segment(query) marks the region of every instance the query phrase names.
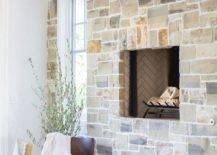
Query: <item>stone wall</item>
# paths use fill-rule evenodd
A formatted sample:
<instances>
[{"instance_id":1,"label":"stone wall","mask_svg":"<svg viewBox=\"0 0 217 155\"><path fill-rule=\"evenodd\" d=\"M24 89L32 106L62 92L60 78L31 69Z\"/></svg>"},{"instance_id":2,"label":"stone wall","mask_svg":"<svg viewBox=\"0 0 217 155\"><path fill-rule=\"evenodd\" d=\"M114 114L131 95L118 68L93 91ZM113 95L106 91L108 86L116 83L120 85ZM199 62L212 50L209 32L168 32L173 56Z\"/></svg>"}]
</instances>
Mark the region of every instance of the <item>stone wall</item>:
<instances>
[{"instance_id":1,"label":"stone wall","mask_svg":"<svg viewBox=\"0 0 217 155\"><path fill-rule=\"evenodd\" d=\"M140 154L150 155L154 154L161 155L213 155L217 154L217 125L210 125L210 120L217 122L217 16L217 0L87 0L88 34L88 81L87 104L88 123L87 126L89 136L96 138L98 154L109 155L109 154L118 155L142 155ZM180 88L181 90L180 121L144 119L121 117L121 110L124 103L125 94L123 69L125 65L122 60L122 52L129 50L167 47L170 46L180 46Z\"/></svg>"},{"instance_id":2,"label":"stone wall","mask_svg":"<svg viewBox=\"0 0 217 155\"><path fill-rule=\"evenodd\" d=\"M48 3L48 11L47 30L47 49L48 53L47 68L47 79L49 91L49 98L51 101L54 97L55 87L54 89L56 75L57 65L57 51L58 53L57 44L57 0L49 0Z\"/></svg>"}]
</instances>

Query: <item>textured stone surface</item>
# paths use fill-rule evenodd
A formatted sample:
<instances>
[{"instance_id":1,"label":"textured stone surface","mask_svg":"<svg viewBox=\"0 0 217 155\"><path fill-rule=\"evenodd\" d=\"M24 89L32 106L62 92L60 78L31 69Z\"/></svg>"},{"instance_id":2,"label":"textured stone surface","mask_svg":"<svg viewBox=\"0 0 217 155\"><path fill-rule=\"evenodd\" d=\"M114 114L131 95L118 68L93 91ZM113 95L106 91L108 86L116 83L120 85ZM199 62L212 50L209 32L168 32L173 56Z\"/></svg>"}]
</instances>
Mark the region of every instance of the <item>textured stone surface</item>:
<instances>
[{"instance_id":1,"label":"textured stone surface","mask_svg":"<svg viewBox=\"0 0 217 155\"><path fill-rule=\"evenodd\" d=\"M111 17L110 20L110 27L113 28L118 28L120 23L120 16L113 16L115 17Z\"/></svg>"},{"instance_id":2,"label":"textured stone surface","mask_svg":"<svg viewBox=\"0 0 217 155\"><path fill-rule=\"evenodd\" d=\"M191 44L192 42L192 44L197 43L199 44L202 43L200 44L204 43L208 43L212 42L213 38L212 31L212 29L208 28L206 29L199 29L188 31L184 31L183 34L183 40L184 38L183 42L187 44Z\"/></svg>"},{"instance_id":3,"label":"textured stone surface","mask_svg":"<svg viewBox=\"0 0 217 155\"><path fill-rule=\"evenodd\" d=\"M149 130L148 135L151 139L160 140L167 140L169 135L169 123L167 122L154 121L150 121L149 124Z\"/></svg>"},{"instance_id":4,"label":"textured stone surface","mask_svg":"<svg viewBox=\"0 0 217 155\"><path fill-rule=\"evenodd\" d=\"M110 4L110 14L113 14L120 13L120 1L118 0L114 1L111 1Z\"/></svg>"},{"instance_id":5,"label":"textured stone surface","mask_svg":"<svg viewBox=\"0 0 217 155\"><path fill-rule=\"evenodd\" d=\"M172 144L164 143L157 143L156 146L156 154L159 155L169 155L173 154L173 145Z\"/></svg>"},{"instance_id":6,"label":"textured stone surface","mask_svg":"<svg viewBox=\"0 0 217 155\"><path fill-rule=\"evenodd\" d=\"M88 73L87 103L88 111L88 135L101 140L98 143L99 154L136 155L144 154L151 155L187 155L216 155L216 145L209 142L210 138L216 138L217 132L216 125L212 126L208 125L211 118L216 120L216 114L217 96L215 88L215 82L217 82L217 55L216 51L217 31L216 0L108 0L87 0L88 18L88 41L99 41L100 45L93 45L92 52L88 53ZM132 118L124 119L118 115L127 116L127 112L128 106L124 75L126 74L122 57L117 54L123 51L176 46L180 46L180 117L180 121L163 120L136 119ZM48 22L53 26L51 23L57 23L56 16ZM147 144L144 143L146 138Z\"/></svg>"},{"instance_id":7,"label":"textured stone surface","mask_svg":"<svg viewBox=\"0 0 217 155\"><path fill-rule=\"evenodd\" d=\"M191 73L204 74L209 74L216 73L217 71L217 59L205 59L203 60L193 61L191 64Z\"/></svg>"},{"instance_id":8,"label":"textured stone surface","mask_svg":"<svg viewBox=\"0 0 217 155\"><path fill-rule=\"evenodd\" d=\"M159 31L159 45L162 46L167 46L168 44L168 33L167 29L163 29Z\"/></svg>"},{"instance_id":9,"label":"textured stone surface","mask_svg":"<svg viewBox=\"0 0 217 155\"><path fill-rule=\"evenodd\" d=\"M217 1L215 0L208 0L200 3L202 4L199 6L201 6L201 10L205 12L209 11L213 11L217 10Z\"/></svg>"},{"instance_id":10,"label":"textured stone surface","mask_svg":"<svg viewBox=\"0 0 217 155\"><path fill-rule=\"evenodd\" d=\"M168 8L165 6L160 6L158 7L150 8L148 11L148 20L150 28L158 28L162 27L167 26L168 22Z\"/></svg>"},{"instance_id":11,"label":"textured stone surface","mask_svg":"<svg viewBox=\"0 0 217 155\"><path fill-rule=\"evenodd\" d=\"M180 86L184 88L199 88L200 86L200 77L198 76L181 76L180 79Z\"/></svg>"},{"instance_id":12,"label":"textured stone surface","mask_svg":"<svg viewBox=\"0 0 217 155\"><path fill-rule=\"evenodd\" d=\"M217 94L217 82L207 82L206 85L207 94Z\"/></svg>"},{"instance_id":13,"label":"textured stone surface","mask_svg":"<svg viewBox=\"0 0 217 155\"><path fill-rule=\"evenodd\" d=\"M143 136L135 135L130 135L129 138L129 142L130 144L141 145L146 145L147 143L147 138Z\"/></svg>"},{"instance_id":14,"label":"textured stone surface","mask_svg":"<svg viewBox=\"0 0 217 155\"><path fill-rule=\"evenodd\" d=\"M188 148L188 154L192 155L196 154L194 155L200 155L209 154L210 149L209 151L209 149L210 143L208 138L189 138L188 141L189 141Z\"/></svg>"},{"instance_id":15,"label":"textured stone surface","mask_svg":"<svg viewBox=\"0 0 217 155\"><path fill-rule=\"evenodd\" d=\"M109 0L94 0L94 7L102 7L109 6Z\"/></svg>"},{"instance_id":16,"label":"textured stone surface","mask_svg":"<svg viewBox=\"0 0 217 155\"><path fill-rule=\"evenodd\" d=\"M122 17L129 17L137 15L138 9L137 5L137 1L127 0L120 0L121 4L122 13Z\"/></svg>"},{"instance_id":17,"label":"textured stone surface","mask_svg":"<svg viewBox=\"0 0 217 155\"><path fill-rule=\"evenodd\" d=\"M196 121L196 107L195 105L187 104L181 104L180 107L180 120L187 122L192 122Z\"/></svg>"},{"instance_id":18,"label":"textured stone surface","mask_svg":"<svg viewBox=\"0 0 217 155\"><path fill-rule=\"evenodd\" d=\"M199 24L199 13L197 10L196 12L192 12L184 14L184 28L187 28L185 29L189 28L193 28L198 26Z\"/></svg>"},{"instance_id":19,"label":"textured stone surface","mask_svg":"<svg viewBox=\"0 0 217 155\"><path fill-rule=\"evenodd\" d=\"M88 44L88 52L92 53L96 53L101 52L101 41L99 40L92 40L94 41L89 41Z\"/></svg>"}]
</instances>

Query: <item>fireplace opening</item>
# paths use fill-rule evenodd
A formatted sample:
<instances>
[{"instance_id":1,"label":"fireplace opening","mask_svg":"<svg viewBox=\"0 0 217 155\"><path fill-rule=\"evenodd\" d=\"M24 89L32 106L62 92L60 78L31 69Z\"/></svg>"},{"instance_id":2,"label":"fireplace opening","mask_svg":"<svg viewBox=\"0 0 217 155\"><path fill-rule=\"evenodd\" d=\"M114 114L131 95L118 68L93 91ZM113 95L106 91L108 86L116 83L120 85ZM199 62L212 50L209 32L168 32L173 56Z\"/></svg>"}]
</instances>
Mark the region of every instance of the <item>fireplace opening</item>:
<instances>
[{"instance_id":1,"label":"fireplace opening","mask_svg":"<svg viewBox=\"0 0 217 155\"><path fill-rule=\"evenodd\" d=\"M124 52L125 72L125 89L126 93L125 97L125 114L132 117L150 118L175 119L179 119L179 63L179 47L175 46L175 47L160 49L151 49L132 51Z\"/></svg>"}]
</instances>

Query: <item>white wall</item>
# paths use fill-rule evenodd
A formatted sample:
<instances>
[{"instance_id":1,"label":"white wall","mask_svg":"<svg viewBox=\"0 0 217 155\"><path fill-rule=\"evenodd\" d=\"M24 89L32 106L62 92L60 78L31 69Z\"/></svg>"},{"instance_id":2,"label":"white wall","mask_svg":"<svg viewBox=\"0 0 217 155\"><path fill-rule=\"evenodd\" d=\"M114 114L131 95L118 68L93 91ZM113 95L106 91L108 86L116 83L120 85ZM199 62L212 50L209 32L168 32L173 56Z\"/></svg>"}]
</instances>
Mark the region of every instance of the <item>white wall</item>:
<instances>
[{"instance_id":1,"label":"white wall","mask_svg":"<svg viewBox=\"0 0 217 155\"><path fill-rule=\"evenodd\" d=\"M0 154L4 155L6 154L7 155L8 153L8 132L7 112L8 106L7 108L8 103L7 87L7 46L7 6L7 0L0 0Z\"/></svg>"},{"instance_id":2,"label":"white wall","mask_svg":"<svg viewBox=\"0 0 217 155\"><path fill-rule=\"evenodd\" d=\"M26 130L29 129L38 137L40 133L39 122L40 124L39 114L36 108L33 106L34 104L38 105L43 102L41 102L34 92L33 89L38 87L40 85L45 85L46 79L46 62L47 58L46 45L46 37L47 33L46 29L47 13L47 0L8 0L9 4L8 5L8 74L7 72L9 103L8 113L9 129L9 154L13 154L10 152L13 150L14 144L17 138L26 139L27 137ZM32 70L27 60L30 56L31 57L36 70L36 73L39 77L39 83L37 83L32 73ZM39 154L36 150L34 154Z\"/></svg>"}]
</instances>

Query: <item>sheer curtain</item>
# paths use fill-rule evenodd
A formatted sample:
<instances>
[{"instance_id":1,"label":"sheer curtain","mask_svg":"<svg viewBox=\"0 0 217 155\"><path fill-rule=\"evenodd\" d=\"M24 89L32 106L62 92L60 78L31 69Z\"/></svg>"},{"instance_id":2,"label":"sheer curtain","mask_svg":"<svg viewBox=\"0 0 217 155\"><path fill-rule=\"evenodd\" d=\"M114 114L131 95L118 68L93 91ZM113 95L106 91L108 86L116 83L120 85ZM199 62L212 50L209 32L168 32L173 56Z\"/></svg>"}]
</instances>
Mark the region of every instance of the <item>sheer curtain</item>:
<instances>
[{"instance_id":1,"label":"sheer curtain","mask_svg":"<svg viewBox=\"0 0 217 155\"><path fill-rule=\"evenodd\" d=\"M7 120L8 112L8 104L7 85L7 79L6 81L7 74L6 69L7 71L7 5L8 1L6 0L0 0L0 154L3 155L8 155L8 118Z\"/></svg>"}]
</instances>

